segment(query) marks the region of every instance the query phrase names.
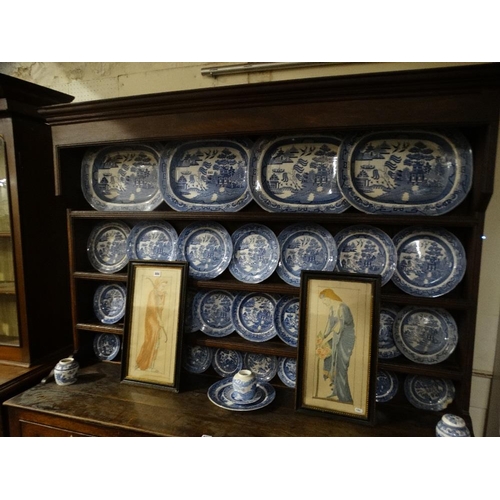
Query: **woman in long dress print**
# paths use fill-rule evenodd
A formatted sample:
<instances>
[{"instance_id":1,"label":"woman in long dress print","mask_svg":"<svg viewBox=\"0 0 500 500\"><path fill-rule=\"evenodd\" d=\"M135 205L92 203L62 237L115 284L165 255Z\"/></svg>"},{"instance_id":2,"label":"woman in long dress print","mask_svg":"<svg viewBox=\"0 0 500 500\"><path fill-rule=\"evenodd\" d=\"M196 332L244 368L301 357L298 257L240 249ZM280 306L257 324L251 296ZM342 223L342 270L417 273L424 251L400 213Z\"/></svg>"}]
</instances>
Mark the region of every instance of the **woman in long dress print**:
<instances>
[{"instance_id":1,"label":"woman in long dress print","mask_svg":"<svg viewBox=\"0 0 500 500\"><path fill-rule=\"evenodd\" d=\"M144 339L139 353L136 359L137 368L141 370L153 370L160 343L162 331L165 336L165 342L167 342L167 335L164 327L162 318L166 297L167 281L156 278L155 280L151 280L153 287L149 294L145 311L144 334Z\"/></svg>"},{"instance_id":2,"label":"woman in long dress print","mask_svg":"<svg viewBox=\"0 0 500 500\"><path fill-rule=\"evenodd\" d=\"M316 354L318 358L318 376L328 383L332 392L325 398L344 403L353 403L348 377L348 369L355 342L355 330L353 317L350 309L332 289L324 289L318 296L329 309L329 313L324 332L318 332L316 343Z\"/></svg>"}]
</instances>

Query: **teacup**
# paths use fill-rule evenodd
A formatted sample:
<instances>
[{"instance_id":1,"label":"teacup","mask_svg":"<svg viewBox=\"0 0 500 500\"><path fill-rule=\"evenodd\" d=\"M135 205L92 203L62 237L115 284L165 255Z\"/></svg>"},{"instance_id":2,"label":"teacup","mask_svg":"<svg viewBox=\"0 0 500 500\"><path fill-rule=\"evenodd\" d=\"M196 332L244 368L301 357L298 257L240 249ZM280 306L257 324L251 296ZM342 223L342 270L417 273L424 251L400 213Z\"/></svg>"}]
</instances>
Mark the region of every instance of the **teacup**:
<instances>
[{"instance_id":1,"label":"teacup","mask_svg":"<svg viewBox=\"0 0 500 500\"><path fill-rule=\"evenodd\" d=\"M257 384L256 378L253 372L247 369L244 369L237 372L233 377L232 381L233 393L233 397L238 400L243 401L248 401L252 399L255 395Z\"/></svg>"}]
</instances>

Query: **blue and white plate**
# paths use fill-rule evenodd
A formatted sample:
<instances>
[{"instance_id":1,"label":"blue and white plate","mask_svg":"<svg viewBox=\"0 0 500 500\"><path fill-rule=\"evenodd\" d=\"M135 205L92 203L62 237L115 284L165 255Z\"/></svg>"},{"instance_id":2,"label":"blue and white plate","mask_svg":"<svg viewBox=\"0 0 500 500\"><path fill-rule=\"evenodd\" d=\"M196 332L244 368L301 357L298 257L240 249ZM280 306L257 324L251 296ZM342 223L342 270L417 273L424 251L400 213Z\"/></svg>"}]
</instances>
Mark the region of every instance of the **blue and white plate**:
<instances>
[{"instance_id":1,"label":"blue and white plate","mask_svg":"<svg viewBox=\"0 0 500 500\"><path fill-rule=\"evenodd\" d=\"M396 316L393 329L394 341L402 354L409 359L417 363L428 364L434 364L439 363L447 359L455 349L458 343L458 328L453 316L447 311L441 308L406 306Z\"/></svg>"},{"instance_id":2,"label":"blue and white plate","mask_svg":"<svg viewBox=\"0 0 500 500\"><path fill-rule=\"evenodd\" d=\"M124 268L128 264L129 260L127 253L127 241L130 233L130 229L128 225L120 221L104 222L94 227L88 239L87 246L87 254L90 262L95 269L102 273L109 274L117 272Z\"/></svg>"},{"instance_id":3,"label":"blue and white plate","mask_svg":"<svg viewBox=\"0 0 500 500\"><path fill-rule=\"evenodd\" d=\"M361 273L381 276L381 284L384 285L390 280L394 272L396 265L396 252L394 244L391 238L383 231L376 227L365 225L356 225L344 229L337 233L334 237L337 246L338 254L336 270L340 272L353 273Z\"/></svg>"},{"instance_id":4,"label":"blue and white plate","mask_svg":"<svg viewBox=\"0 0 500 500\"><path fill-rule=\"evenodd\" d=\"M240 210L249 203L252 199L248 186L248 168L251 143L247 140L210 139L202 141L198 140L174 145L165 150L161 157L160 170L160 187L163 197L167 204L175 210L195 212L203 211L234 212Z\"/></svg>"},{"instance_id":5,"label":"blue and white plate","mask_svg":"<svg viewBox=\"0 0 500 500\"><path fill-rule=\"evenodd\" d=\"M243 226L238 229L232 234L233 256L229 266L229 270L234 277L238 280L245 283L259 283L270 277L275 270L279 262L280 252L278 240L274 232L264 225L256 223L251 223Z\"/></svg>"},{"instance_id":6,"label":"blue and white plate","mask_svg":"<svg viewBox=\"0 0 500 500\"><path fill-rule=\"evenodd\" d=\"M177 246L178 234L171 224L167 222L140 222L133 227L128 238L127 253L130 260L174 261L177 255Z\"/></svg>"},{"instance_id":7,"label":"blue and white plate","mask_svg":"<svg viewBox=\"0 0 500 500\"><path fill-rule=\"evenodd\" d=\"M257 353L247 353L244 354L243 361L244 368L251 370L255 375L258 381L268 382L274 378L278 370L278 360L276 356Z\"/></svg>"},{"instance_id":8,"label":"blue and white plate","mask_svg":"<svg viewBox=\"0 0 500 500\"><path fill-rule=\"evenodd\" d=\"M178 252L177 256L178 260L188 262L189 266L189 273L190 277L200 280L207 280L215 278L224 272L228 267L232 257L233 249L231 237L225 228L219 223L207 221L208 222L196 222L189 225L182 230L178 239Z\"/></svg>"},{"instance_id":9,"label":"blue and white plate","mask_svg":"<svg viewBox=\"0 0 500 500\"><path fill-rule=\"evenodd\" d=\"M395 285L410 295L424 297L437 297L448 293L454 289L462 280L466 270L466 254L463 246L457 237L446 229L419 227L409 227L396 234L393 239L397 254L397 265L392 279Z\"/></svg>"},{"instance_id":10,"label":"blue and white plate","mask_svg":"<svg viewBox=\"0 0 500 500\"><path fill-rule=\"evenodd\" d=\"M222 290L199 291L194 297L193 306L194 315L198 320L200 328L199 329L209 336L214 337L224 337L230 335L235 329L232 318L232 307L234 299L234 295L230 292Z\"/></svg>"},{"instance_id":11,"label":"blue and white plate","mask_svg":"<svg viewBox=\"0 0 500 500\"><path fill-rule=\"evenodd\" d=\"M120 336L114 334L104 333L95 335L93 345L94 351L96 355L100 360L107 361L111 361L116 358L120 350L121 344L121 340Z\"/></svg>"},{"instance_id":12,"label":"blue and white plate","mask_svg":"<svg viewBox=\"0 0 500 500\"><path fill-rule=\"evenodd\" d=\"M473 165L471 147L463 135L456 131L448 131L444 133L436 131L411 130L413 131L380 131L368 133L357 133L345 138L339 149L339 187L346 199L356 208L366 213L426 215L441 215L455 208L464 200L471 188Z\"/></svg>"},{"instance_id":13,"label":"blue and white plate","mask_svg":"<svg viewBox=\"0 0 500 500\"><path fill-rule=\"evenodd\" d=\"M200 330L201 326L201 323L199 319L199 315L194 311L194 299L197 293L191 289L188 289L186 293L186 302L184 318L184 332L192 333Z\"/></svg>"},{"instance_id":14,"label":"blue and white plate","mask_svg":"<svg viewBox=\"0 0 500 500\"><path fill-rule=\"evenodd\" d=\"M239 335L247 340L255 342L263 342L272 339L277 333L274 323L274 314L277 300L271 294L256 292L240 292L235 297L233 302L232 313L233 322L236 330Z\"/></svg>"},{"instance_id":15,"label":"blue and white plate","mask_svg":"<svg viewBox=\"0 0 500 500\"><path fill-rule=\"evenodd\" d=\"M211 365L213 357L213 349L205 346L186 346L183 354L183 368L190 373L199 374L205 372Z\"/></svg>"},{"instance_id":16,"label":"blue and white plate","mask_svg":"<svg viewBox=\"0 0 500 500\"><path fill-rule=\"evenodd\" d=\"M281 250L281 257L277 269L278 275L287 283L293 286L300 286L300 275L302 270L333 271L337 261L337 247L334 239L330 232L320 225L313 223L296 223L286 228L279 234L278 239Z\"/></svg>"},{"instance_id":17,"label":"blue and white plate","mask_svg":"<svg viewBox=\"0 0 500 500\"><path fill-rule=\"evenodd\" d=\"M212 363L212 366L219 375L223 377L232 377L243 368L243 356L239 351L220 348L215 351Z\"/></svg>"},{"instance_id":18,"label":"blue and white plate","mask_svg":"<svg viewBox=\"0 0 500 500\"><path fill-rule=\"evenodd\" d=\"M376 403L382 403L387 402L394 398L398 391L399 387L399 382L398 377L394 374L390 372L384 370L380 370L377 372L376 385Z\"/></svg>"},{"instance_id":19,"label":"blue and white plate","mask_svg":"<svg viewBox=\"0 0 500 500\"><path fill-rule=\"evenodd\" d=\"M104 211L150 211L157 207L163 200L159 185L159 162L161 145L153 145L133 144L129 145L108 146L103 148L94 148L87 150L82 161L81 176L81 185L83 194L91 206L97 210Z\"/></svg>"},{"instance_id":20,"label":"blue and white plate","mask_svg":"<svg viewBox=\"0 0 500 500\"><path fill-rule=\"evenodd\" d=\"M256 394L254 398L248 402L242 403L241 400L237 400L233 395L232 381L232 377L228 377L214 383L209 389L207 395L210 401L221 408L234 411L251 411L260 409L267 406L274 401L276 393L274 387L270 384L263 382L257 384Z\"/></svg>"},{"instance_id":21,"label":"blue and white plate","mask_svg":"<svg viewBox=\"0 0 500 500\"><path fill-rule=\"evenodd\" d=\"M453 402L455 395L455 388L453 382L447 379L422 376L414 376L408 375L405 380L404 387L405 394L409 402L418 409L436 411L444 410L447 406Z\"/></svg>"},{"instance_id":22,"label":"blue and white plate","mask_svg":"<svg viewBox=\"0 0 500 500\"><path fill-rule=\"evenodd\" d=\"M269 137L262 138L252 147L250 169L250 187L254 200L265 210L272 212L295 212L340 213L346 210L350 205L339 190L337 179L337 152L341 141L338 137L321 135Z\"/></svg>"},{"instance_id":23,"label":"blue and white plate","mask_svg":"<svg viewBox=\"0 0 500 500\"><path fill-rule=\"evenodd\" d=\"M291 388L295 388L296 384L296 359L288 357L280 357L278 361L278 375L280 379L286 386Z\"/></svg>"},{"instance_id":24,"label":"blue and white plate","mask_svg":"<svg viewBox=\"0 0 500 500\"><path fill-rule=\"evenodd\" d=\"M379 329L378 346L378 359L392 359L402 355L394 341L393 332L394 321L400 309L394 305L389 305L385 304L380 309Z\"/></svg>"},{"instance_id":25,"label":"blue and white plate","mask_svg":"<svg viewBox=\"0 0 500 500\"><path fill-rule=\"evenodd\" d=\"M275 308L274 322L277 334L282 341L293 347L297 347L299 327L299 297L282 296L278 301Z\"/></svg>"},{"instance_id":26,"label":"blue and white plate","mask_svg":"<svg viewBox=\"0 0 500 500\"><path fill-rule=\"evenodd\" d=\"M119 283L110 283L100 285L96 290L94 294L93 304L95 316L104 324L114 324L122 319L125 313L126 303L126 285Z\"/></svg>"}]
</instances>

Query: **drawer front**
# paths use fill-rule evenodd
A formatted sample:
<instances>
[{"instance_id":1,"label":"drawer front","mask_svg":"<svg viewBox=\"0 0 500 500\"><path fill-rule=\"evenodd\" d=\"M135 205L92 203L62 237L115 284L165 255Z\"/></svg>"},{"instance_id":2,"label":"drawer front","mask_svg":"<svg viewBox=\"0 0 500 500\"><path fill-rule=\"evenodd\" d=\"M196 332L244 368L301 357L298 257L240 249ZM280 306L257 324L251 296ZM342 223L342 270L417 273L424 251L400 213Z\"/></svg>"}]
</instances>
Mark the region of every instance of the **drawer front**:
<instances>
[{"instance_id":1,"label":"drawer front","mask_svg":"<svg viewBox=\"0 0 500 500\"><path fill-rule=\"evenodd\" d=\"M21 433L21 437L85 437L89 435L55 427L21 420L20 423Z\"/></svg>"}]
</instances>

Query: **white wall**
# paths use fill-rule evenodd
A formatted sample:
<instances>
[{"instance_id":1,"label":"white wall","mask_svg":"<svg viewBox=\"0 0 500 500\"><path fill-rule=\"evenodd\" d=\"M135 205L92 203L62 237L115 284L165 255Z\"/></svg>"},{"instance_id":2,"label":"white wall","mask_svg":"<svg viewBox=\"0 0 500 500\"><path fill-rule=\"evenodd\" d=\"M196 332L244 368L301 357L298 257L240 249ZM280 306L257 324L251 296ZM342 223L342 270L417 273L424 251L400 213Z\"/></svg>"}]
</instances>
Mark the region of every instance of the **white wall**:
<instances>
[{"instance_id":1,"label":"white wall","mask_svg":"<svg viewBox=\"0 0 500 500\"><path fill-rule=\"evenodd\" d=\"M81 101L169 91L301 78L425 68L443 66L456 66L476 63L344 63L306 68L261 72L218 77L202 76L200 68L243 63L191 62L163 63L135 63L129 62L111 63L48 63L12 63L0 63L0 72L49 87L75 96L75 101ZM471 404L470 409L475 435L483 436L493 369L497 334L500 317L500 271L495 254L500 245L500 174L495 177L495 193L487 210L484 241L473 369ZM500 170L498 158L496 171Z\"/></svg>"}]
</instances>

